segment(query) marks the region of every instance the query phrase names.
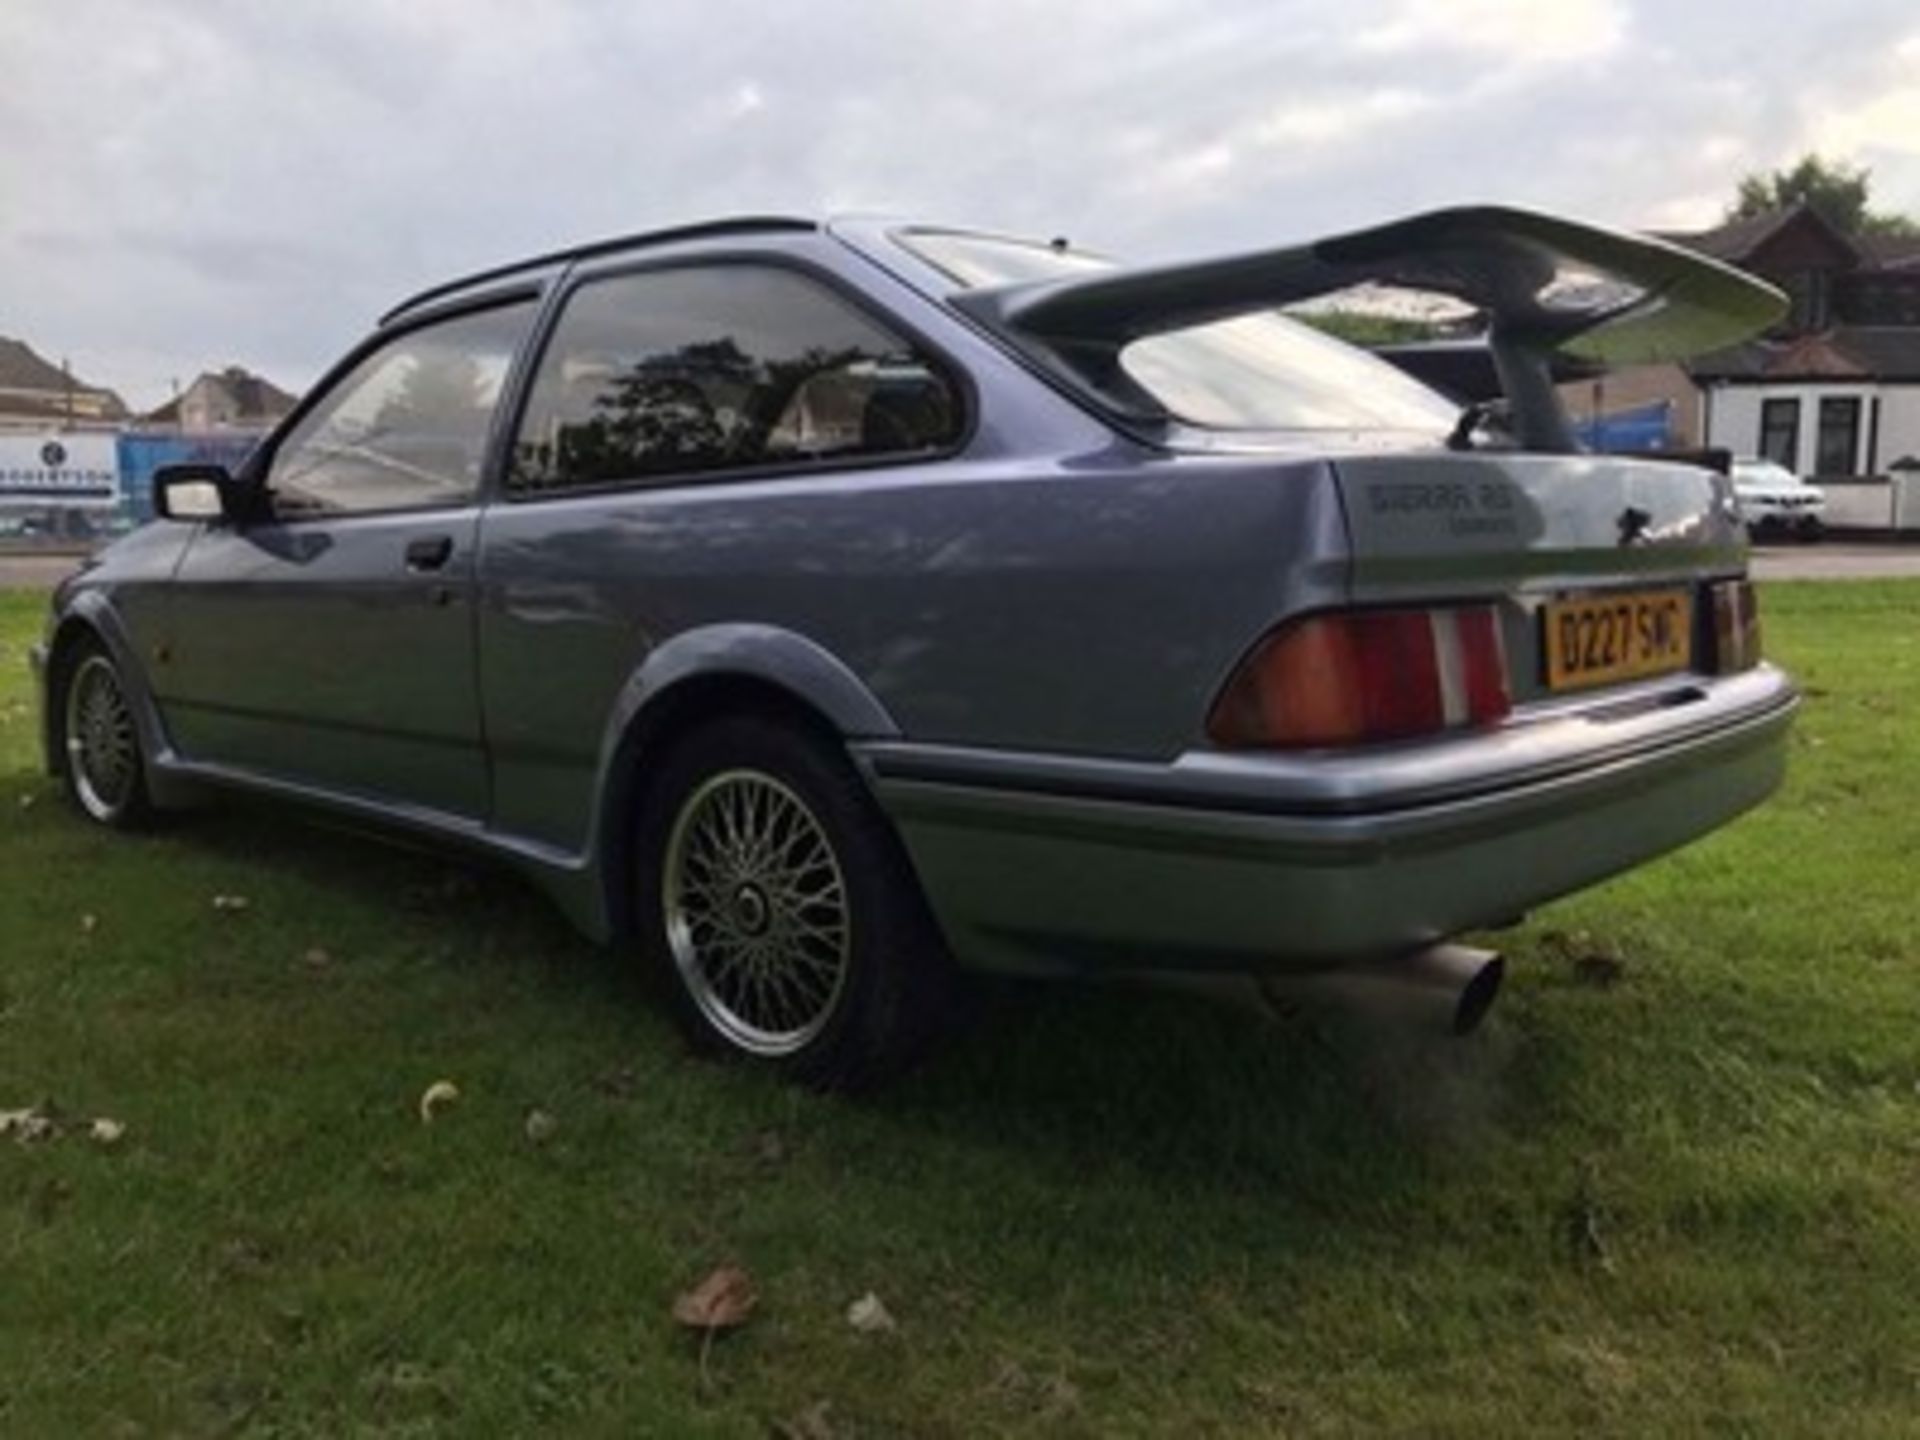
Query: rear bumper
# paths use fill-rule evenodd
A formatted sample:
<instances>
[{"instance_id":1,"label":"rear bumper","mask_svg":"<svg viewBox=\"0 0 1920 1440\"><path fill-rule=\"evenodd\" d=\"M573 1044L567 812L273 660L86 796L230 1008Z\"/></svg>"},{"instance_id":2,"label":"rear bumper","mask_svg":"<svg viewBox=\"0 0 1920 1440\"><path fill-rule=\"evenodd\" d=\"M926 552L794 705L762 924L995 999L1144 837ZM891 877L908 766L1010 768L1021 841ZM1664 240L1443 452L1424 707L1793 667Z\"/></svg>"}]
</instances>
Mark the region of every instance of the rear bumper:
<instances>
[{"instance_id":1,"label":"rear bumper","mask_svg":"<svg viewBox=\"0 0 1920 1440\"><path fill-rule=\"evenodd\" d=\"M1687 843L1762 801L1783 778L1787 734L1798 698L1783 674L1766 667L1731 680L1690 685L1691 702L1643 697L1644 708L1609 723L1569 718L1358 759L1195 756L1161 767L1049 760L876 743L858 751L883 805L898 825L936 914L962 961L989 969L1057 973L1110 969L1282 971L1392 955L1505 919Z\"/></svg>"}]
</instances>

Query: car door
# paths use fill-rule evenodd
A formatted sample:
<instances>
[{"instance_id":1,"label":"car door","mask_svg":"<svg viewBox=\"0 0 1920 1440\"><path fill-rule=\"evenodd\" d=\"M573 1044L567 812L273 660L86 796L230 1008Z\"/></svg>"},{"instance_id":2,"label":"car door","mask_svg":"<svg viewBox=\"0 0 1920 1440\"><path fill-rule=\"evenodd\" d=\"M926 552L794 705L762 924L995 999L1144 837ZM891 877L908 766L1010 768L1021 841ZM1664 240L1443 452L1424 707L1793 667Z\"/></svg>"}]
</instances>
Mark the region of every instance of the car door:
<instances>
[{"instance_id":1,"label":"car door","mask_svg":"<svg viewBox=\"0 0 1920 1440\"><path fill-rule=\"evenodd\" d=\"M859 580L835 578L830 557L865 556L878 566L901 552L869 508L830 500L839 470L913 465L950 452L964 430L959 392L940 364L882 317L809 270L741 258L579 271L561 300L540 360L529 367L528 395L501 479L501 502L486 511L477 620L496 827L571 850L585 843L606 724L618 693L655 645L698 625L766 621L826 640L866 624L869 606L849 599Z\"/></svg>"},{"instance_id":2,"label":"car door","mask_svg":"<svg viewBox=\"0 0 1920 1440\"><path fill-rule=\"evenodd\" d=\"M171 737L187 759L471 819L485 815L489 788L477 704L473 625L475 544L496 406L536 308L530 297L410 328L373 346L341 373L250 470L265 489L258 519L206 527L195 536L176 574L168 643L157 686Z\"/></svg>"}]
</instances>

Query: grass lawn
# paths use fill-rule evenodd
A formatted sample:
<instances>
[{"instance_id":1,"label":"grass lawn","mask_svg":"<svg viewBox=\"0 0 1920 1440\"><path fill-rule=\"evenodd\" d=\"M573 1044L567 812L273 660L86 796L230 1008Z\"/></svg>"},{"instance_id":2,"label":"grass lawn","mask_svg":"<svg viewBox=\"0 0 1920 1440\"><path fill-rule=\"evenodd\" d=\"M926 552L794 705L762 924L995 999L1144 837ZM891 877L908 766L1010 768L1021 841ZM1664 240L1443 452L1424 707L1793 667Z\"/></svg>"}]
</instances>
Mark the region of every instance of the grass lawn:
<instances>
[{"instance_id":1,"label":"grass lawn","mask_svg":"<svg viewBox=\"0 0 1920 1440\"><path fill-rule=\"evenodd\" d=\"M1809 687L1788 787L1771 806L1691 850L1539 914L1500 941L1513 960L1506 997L1476 1038L1436 1042L1322 1016L1283 1024L1156 992L1008 986L986 990L965 1033L899 1089L859 1102L803 1095L687 1056L645 989L511 877L242 809L193 817L155 837L108 837L79 822L36 768L25 654L45 598L0 595L0 1110L43 1102L127 1124L121 1143L0 1141L0 1434L565 1433L767 1435L1510 1433L1914 1434L1920 1407L1920 583L1775 586L1764 595L1770 647ZM669 1317L674 1296L724 1261L753 1272L760 1309L707 1356ZM873 1290L899 1323L892 1333L857 1333L844 1313ZM424 1086L447 1078L463 1097L428 1126L415 1109ZM559 1121L547 1144L528 1143L522 1118L536 1104Z\"/></svg>"}]
</instances>

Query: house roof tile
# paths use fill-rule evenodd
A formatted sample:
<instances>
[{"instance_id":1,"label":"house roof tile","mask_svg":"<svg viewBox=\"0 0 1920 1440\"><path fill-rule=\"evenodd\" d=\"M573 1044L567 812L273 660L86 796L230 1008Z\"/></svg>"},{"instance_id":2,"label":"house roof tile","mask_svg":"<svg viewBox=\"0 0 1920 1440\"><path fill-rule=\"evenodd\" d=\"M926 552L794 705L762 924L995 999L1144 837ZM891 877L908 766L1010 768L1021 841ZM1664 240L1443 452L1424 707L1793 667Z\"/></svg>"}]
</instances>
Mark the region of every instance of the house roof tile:
<instances>
[{"instance_id":1,"label":"house roof tile","mask_svg":"<svg viewBox=\"0 0 1920 1440\"><path fill-rule=\"evenodd\" d=\"M1920 382L1920 327L1880 326L1839 326L1827 331L1780 340L1756 340L1695 358L1686 367L1697 380L1749 381L1828 380L1852 379Z\"/></svg>"}]
</instances>

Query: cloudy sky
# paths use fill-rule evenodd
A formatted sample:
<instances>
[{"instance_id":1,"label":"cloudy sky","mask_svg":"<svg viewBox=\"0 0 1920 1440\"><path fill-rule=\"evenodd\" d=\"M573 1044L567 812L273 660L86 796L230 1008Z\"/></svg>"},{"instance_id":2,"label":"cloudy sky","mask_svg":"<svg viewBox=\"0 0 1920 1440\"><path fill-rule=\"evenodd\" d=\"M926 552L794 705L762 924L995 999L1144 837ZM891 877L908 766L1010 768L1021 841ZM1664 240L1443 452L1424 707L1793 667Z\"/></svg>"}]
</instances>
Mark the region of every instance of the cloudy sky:
<instances>
[{"instance_id":1,"label":"cloudy sky","mask_svg":"<svg viewBox=\"0 0 1920 1440\"><path fill-rule=\"evenodd\" d=\"M0 0L0 328L146 407L203 368L236 361L300 389L400 294L457 272L573 241L730 212L877 209L1072 237L1139 257L1293 240L1433 205L1500 198L1630 226L1681 227L1715 221L1740 174L1816 148L1872 166L1877 205L1920 215L1920 9L1910 0L955 0L541 0Z\"/></svg>"}]
</instances>

